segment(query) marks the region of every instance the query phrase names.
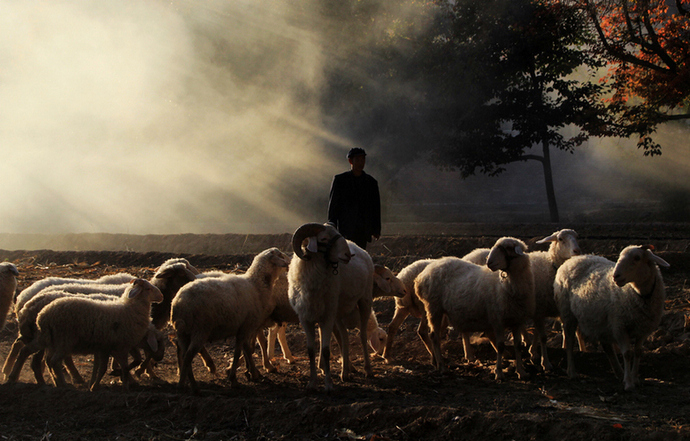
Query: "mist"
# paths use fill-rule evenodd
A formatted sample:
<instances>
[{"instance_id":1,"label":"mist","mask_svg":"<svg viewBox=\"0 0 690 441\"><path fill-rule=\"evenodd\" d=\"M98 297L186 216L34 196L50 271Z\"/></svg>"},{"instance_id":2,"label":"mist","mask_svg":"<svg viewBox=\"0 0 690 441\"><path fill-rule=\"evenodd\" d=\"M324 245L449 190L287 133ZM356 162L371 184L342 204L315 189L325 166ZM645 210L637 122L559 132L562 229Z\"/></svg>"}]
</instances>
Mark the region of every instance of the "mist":
<instances>
[{"instance_id":1,"label":"mist","mask_svg":"<svg viewBox=\"0 0 690 441\"><path fill-rule=\"evenodd\" d=\"M0 142L5 153L0 169L7 190L0 211L1 232L113 232L136 233L225 232L258 224L267 229L291 227L315 214L302 212L303 203L288 203L285 197L301 186L328 188L333 172L344 167L322 152L325 139L344 156L351 143L320 130L317 100L323 66L321 41L277 1L173 2L8 1L0 3L2 71L0 78Z\"/></svg>"},{"instance_id":2,"label":"mist","mask_svg":"<svg viewBox=\"0 0 690 441\"><path fill-rule=\"evenodd\" d=\"M0 2L0 101L0 145L4 154L0 166L5 190L0 208L0 233L88 233L103 232L137 234L290 232L304 221L324 222L331 176L349 168L344 155L352 146L364 147L369 152L367 170L377 177L387 205L385 221L428 220L437 214L419 213L423 204L462 205L462 215L451 211L448 220L475 221L482 217L481 205L514 220L548 220L541 170L537 164L515 163L499 178L473 177L463 181L454 173L442 173L420 160L400 169L391 166L376 145L348 130L330 131L320 105L328 69L343 69L343 75L358 75L361 66L347 64L347 55L362 50L367 37L352 35L352 46L339 34L332 33L328 17L319 13L319 1L279 2L269 0L197 2L180 0L135 2L51 1L28 2L11 0ZM658 200L666 189L688 192L688 126L680 124L664 128L661 134L667 141L662 158L643 158L631 140L594 141L574 154L554 154L557 196L562 211L578 213L595 204L606 204L643 194L643 200ZM516 208L516 201L524 201L531 208Z\"/></svg>"}]
</instances>

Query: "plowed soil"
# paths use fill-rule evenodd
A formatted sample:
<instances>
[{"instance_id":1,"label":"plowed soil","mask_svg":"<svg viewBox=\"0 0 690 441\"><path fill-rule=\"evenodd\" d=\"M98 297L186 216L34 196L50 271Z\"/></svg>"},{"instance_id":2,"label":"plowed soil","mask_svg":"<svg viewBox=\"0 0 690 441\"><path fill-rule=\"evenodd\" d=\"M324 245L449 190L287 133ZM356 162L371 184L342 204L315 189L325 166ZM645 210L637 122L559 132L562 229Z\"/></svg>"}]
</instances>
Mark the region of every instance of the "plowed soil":
<instances>
[{"instance_id":1,"label":"plowed soil","mask_svg":"<svg viewBox=\"0 0 690 441\"><path fill-rule=\"evenodd\" d=\"M666 313L659 330L646 342L640 372L644 384L634 391L624 392L622 382L615 377L603 353L592 345L589 352L578 352L575 359L581 378L571 381L565 374L565 361L557 321L550 325L549 351L558 371L546 374L527 361L531 376L526 382L518 379L512 366L513 352L508 348L507 379L498 383L492 376L496 353L480 335L473 340L480 362L470 364L463 358L462 343L449 337L442 345L450 370L441 376L430 364L430 357L416 334L417 320L409 316L395 339L393 364L374 357L374 378L363 377L361 350L355 333L350 334L355 365L361 370L346 384L335 377L336 389L332 394L305 391L308 373L304 334L298 325L289 326L288 341L298 361L290 365L278 355L273 361L279 366L278 373L263 373L263 380L252 383L240 374L240 386L232 389L224 374L233 350L233 342L219 342L209 347L219 369L217 374L210 374L198 359L193 366L202 391L198 396L177 388L177 367L174 346L169 344L164 360L156 366L157 380L144 376L126 392L115 377L105 378L99 390L90 393L83 385L55 388L46 375L47 386L37 386L29 367L25 366L18 384L0 384L0 439L5 440L294 440L473 440L482 438L496 440L643 440L690 439L690 332L688 320L690 305L690 257L687 253L687 234L645 236L608 229L601 231L591 230L579 241L585 252L600 254L615 260L621 248L643 238L657 246L657 253L672 265L662 270L667 288ZM158 265L172 256L183 256L201 270L243 271L248 265L255 251L241 254L179 254L155 252L103 251L58 252L44 251L0 251L0 259L15 262L20 272L18 291L47 276L94 278L121 271L150 279ZM375 262L386 264L396 272L417 258L462 255L477 246L490 246L495 236L474 237L399 236L385 237L369 249ZM0 363L4 361L18 330L12 315L0 336ZM376 300L375 304L378 321L385 330L394 313L393 299ZM91 374L91 357L77 357L77 366L85 377ZM332 367L337 374L340 367L335 346ZM536 238L528 233L522 236L532 247ZM169 329L171 341L175 330Z\"/></svg>"}]
</instances>

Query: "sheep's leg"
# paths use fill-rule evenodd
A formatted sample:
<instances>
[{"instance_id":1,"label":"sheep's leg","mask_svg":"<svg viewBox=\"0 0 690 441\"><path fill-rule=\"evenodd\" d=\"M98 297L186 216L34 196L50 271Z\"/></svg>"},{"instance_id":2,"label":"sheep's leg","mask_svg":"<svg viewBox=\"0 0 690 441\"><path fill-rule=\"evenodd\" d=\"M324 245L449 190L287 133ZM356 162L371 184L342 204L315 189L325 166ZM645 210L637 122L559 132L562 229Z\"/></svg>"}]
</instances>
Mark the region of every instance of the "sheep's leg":
<instances>
[{"instance_id":1,"label":"sheep's leg","mask_svg":"<svg viewBox=\"0 0 690 441\"><path fill-rule=\"evenodd\" d=\"M330 393L334 390L330 367L330 344L331 338L335 324L335 318L330 318L319 324L321 338L320 365L322 367L324 374L324 384L326 393ZM345 357L349 355L346 343L341 346L341 357ZM346 377L348 376L344 368L342 372ZM316 374L316 367L314 367L314 377Z\"/></svg>"},{"instance_id":2,"label":"sheep's leg","mask_svg":"<svg viewBox=\"0 0 690 441\"><path fill-rule=\"evenodd\" d=\"M274 325L268 328L267 347L266 352L270 360L275 356L275 345L277 334L279 329L285 325L276 323Z\"/></svg>"},{"instance_id":3,"label":"sheep's leg","mask_svg":"<svg viewBox=\"0 0 690 441\"><path fill-rule=\"evenodd\" d=\"M623 368L624 374L623 379L624 387L626 391L631 390L635 388L635 384L633 376L634 368L635 356L635 352L634 348L631 349L628 341L623 341L618 344L622 354L623 358Z\"/></svg>"},{"instance_id":4,"label":"sheep's leg","mask_svg":"<svg viewBox=\"0 0 690 441\"><path fill-rule=\"evenodd\" d=\"M64 377L63 368L63 354L58 352L50 352L46 351L46 360L54 382L57 387L66 387L66 382Z\"/></svg>"},{"instance_id":5,"label":"sheep's leg","mask_svg":"<svg viewBox=\"0 0 690 441\"><path fill-rule=\"evenodd\" d=\"M46 365L45 354L45 350L42 349L37 352L34 355L31 362L31 368L34 374L35 379L37 384L42 385L46 384L44 377L44 366Z\"/></svg>"},{"instance_id":6,"label":"sheep's leg","mask_svg":"<svg viewBox=\"0 0 690 441\"><path fill-rule=\"evenodd\" d=\"M576 332L578 343L579 350L582 352L588 352L584 338L578 328Z\"/></svg>"},{"instance_id":7,"label":"sheep's leg","mask_svg":"<svg viewBox=\"0 0 690 441\"><path fill-rule=\"evenodd\" d=\"M249 380L256 381L261 379L262 377L255 364L253 358L253 348L251 342L253 342L253 339L249 339L243 338L242 348L245 355L245 361Z\"/></svg>"},{"instance_id":8,"label":"sheep's leg","mask_svg":"<svg viewBox=\"0 0 690 441\"><path fill-rule=\"evenodd\" d=\"M495 370L495 380L504 380L505 376L502 369L503 357L505 349L505 332L503 329L493 330L494 336L494 346L497 354ZM516 354L516 367L518 358L517 353ZM521 359L520 361L520 368L521 366Z\"/></svg>"},{"instance_id":9,"label":"sheep's leg","mask_svg":"<svg viewBox=\"0 0 690 441\"><path fill-rule=\"evenodd\" d=\"M534 318L534 330L531 344L528 351L531 359L534 364L538 363L541 356L543 362L543 354L542 335L544 338L544 342L546 339L544 320L541 318ZM525 338L525 342L527 342L527 338L526 336L527 332L525 329L525 334L523 335Z\"/></svg>"},{"instance_id":10,"label":"sheep's leg","mask_svg":"<svg viewBox=\"0 0 690 441\"><path fill-rule=\"evenodd\" d=\"M620 364L620 362L612 344L608 343L602 343L602 347L613 370L615 375L619 378L624 378L624 373L623 369Z\"/></svg>"},{"instance_id":11,"label":"sheep's leg","mask_svg":"<svg viewBox=\"0 0 690 441\"><path fill-rule=\"evenodd\" d=\"M108 365L109 355L98 352L94 354L93 367L92 374L89 383L89 390L93 391L97 389L103 377L108 369ZM120 369L121 373L124 370Z\"/></svg>"},{"instance_id":12,"label":"sheep's leg","mask_svg":"<svg viewBox=\"0 0 690 441\"><path fill-rule=\"evenodd\" d=\"M154 370L154 363L153 359L149 354L145 359L139 366L135 371L135 376L140 377L145 372L152 380L157 380L158 378Z\"/></svg>"},{"instance_id":13,"label":"sheep's leg","mask_svg":"<svg viewBox=\"0 0 690 441\"><path fill-rule=\"evenodd\" d=\"M471 333L463 332L462 334L462 338L464 350L465 357L467 361L471 363L475 361L476 357L473 348L470 343Z\"/></svg>"},{"instance_id":14,"label":"sheep's leg","mask_svg":"<svg viewBox=\"0 0 690 441\"><path fill-rule=\"evenodd\" d=\"M547 336L543 317L538 319L535 319L535 333L532 346L530 349L532 360L537 360L539 353L536 349L535 346L539 345L541 354L541 365L544 371L553 371L553 366L549 359L547 347Z\"/></svg>"},{"instance_id":15,"label":"sheep's leg","mask_svg":"<svg viewBox=\"0 0 690 441\"><path fill-rule=\"evenodd\" d=\"M334 331L340 347L341 353L341 364L342 368L340 377L343 382L350 381L350 374L352 369L353 369L349 355L349 337L347 329L341 321L337 320L335 323L335 327Z\"/></svg>"},{"instance_id":16,"label":"sheep's leg","mask_svg":"<svg viewBox=\"0 0 690 441\"><path fill-rule=\"evenodd\" d=\"M129 391L129 385L134 381L130 373L128 362L128 351L126 350L121 351L117 351L112 353L113 359L115 359L120 366L122 370L121 377L121 381L125 391ZM107 360L110 354L102 354L106 361L105 364L107 367Z\"/></svg>"},{"instance_id":17,"label":"sheep's leg","mask_svg":"<svg viewBox=\"0 0 690 441\"><path fill-rule=\"evenodd\" d=\"M430 334L429 324L428 320L426 316L421 318L421 319L417 329L417 333L431 357L431 364L438 369L438 365L434 348L434 343ZM440 335L437 333L439 340L439 347L440 345ZM439 351L440 354L440 348Z\"/></svg>"},{"instance_id":18,"label":"sheep's leg","mask_svg":"<svg viewBox=\"0 0 690 441\"><path fill-rule=\"evenodd\" d=\"M239 336L236 336L236 340L233 357L232 364L226 371L227 377L231 383L231 387L237 387L238 383L236 373L237 368L240 362L240 358L243 350L243 342L241 341Z\"/></svg>"},{"instance_id":19,"label":"sheep's leg","mask_svg":"<svg viewBox=\"0 0 690 441\"><path fill-rule=\"evenodd\" d=\"M573 379L577 378L577 374L575 368L573 358L573 352L575 340L575 336L577 327L577 322L573 320L562 319L563 323L563 328L564 342L566 351L567 367L567 373L569 378Z\"/></svg>"},{"instance_id":20,"label":"sheep's leg","mask_svg":"<svg viewBox=\"0 0 690 441\"><path fill-rule=\"evenodd\" d=\"M426 330L430 326L430 332L427 337L430 339L432 351L432 363L441 374L447 370L441 352L440 334L442 330L443 314L437 312L433 313L431 311L427 311L427 317L422 319L420 326L420 330L421 330L423 323Z\"/></svg>"},{"instance_id":21,"label":"sheep's leg","mask_svg":"<svg viewBox=\"0 0 690 441\"><path fill-rule=\"evenodd\" d=\"M140 351L136 348L132 348L129 352L129 355L133 356L132 357L132 362L127 365L127 369L130 370L141 365L143 361ZM113 360L115 360L114 357Z\"/></svg>"},{"instance_id":22,"label":"sheep's leg","mask_svg":"<svg viewBox=\"0 0 690 441\"><path fill-rule=\"evenodd\" d=\"M524 348L522 341L522 327L517 327L512 329L515 353L515 357L516 371L520 380L524 380L528 379L528 375L524 368L522 357Z\"/></svg>"},{"instance_id":23,"label":"sheep's leg","mask_svg":"<svg viewBox=\"0 0 690 441\"><path fill-rule=\"evenodd\" d=\"M6 381L12 371L17 358L22 348L25 346L22 340L18 337L13 343L11 347L10 352L7 357L4 363L2 371L5 379Z\"/></svg>"},{"instance_id":24,"label":"sheep's leg","mask_svg":"<svg viewBox=\"0 0 690 441\"><path fill-rule=\"evenodd\" d=\"M639 385L641 382L639 375L639 367L642 356L643 349L642 351L643 339L637 339L634 346L634 362L632 368L632 374L633 380L635 385Z\"/></svg>"},{"instance_id":25,"label":"sheep's leg","mask_svg":"<svg viewBox=\"0 0 690 441\"><path fill-rule=\"evenodd\" d=\"M267 348L267 341L266 337L263 332L263 330L259 330L257 333L256 338L260 348L262 357L262 362L264 369L268 372L276 372L277 370L275 366L271 363L269 354ZM247 355L244 356L247 357Z\"/></svg>"},{"instance_id":26,"label":"sheep's leg","mask_svg":"<svg viewBox=\"0 0 690 441\"><path fill-rule=\"evenodd\" d=\"M294 363L295 359L288 345L286 334L286 325L284 324L277 328L277 336L281 349L283 353L283 358L290 364ZM275 336L273 340L275 343ZM274 331L270 330L269 333Z\"/></svg>"},{"instance_id":27,"label":"sheep's leg","mask_svg":"<svg viewBox=\"0 0 690 441\"><path fill-rule=\"evenodd\" d=\"M196 344L191 341L191 336L178 333L178 337L176 341L178 358L178 367L179 375L178 388L183 388L188 379L193 392L194 394L198 391L192 370L192 362L194 357L204 345Z\"/></svg>"},{"instance_id":28,"label":"sheep's leg","mask_svg":"<svg viewBox=\"0 0 690 441\"><path fill-rule=\"evenodd\" d=\"M302 321L301 324L305 332L308 356L310 365L310 378L306 389L312 390L316 388L317 374L315 347L315 323L312 322ZM330 350L327 356L327 358L330 358Z\"/></svg>"},{"instance_id":29,"label":"sheep's leg","mask_svg":"<svg viewBox=\"0 0 690 441\"><path fill-rule=\"evenodd\" d=\"M70 376L73 384L84 384L84 380L77 369L75 365L71 355L67 355L64 359L64 365L67 369Z\"/></svg>"},{"instance_id":30,"label":"sheep's leg","mask_svg":"<svg viewBox=\"0 0 690 441\"><path fill-rule=\"evenodd\" d=\"M210 373L215 374L217 369L213 360L205 346L202 346L200 350L199 349L199 354L201 357L204 364Z\"/></svg>"},{"instance_id":31,"label":"sheep's leg","mask_svg":"<svg viewBox=\"0 0 690 441\"><path fill-rule=\"evenodd\" d=\"M342 344L343 346L342 340L345 338L349 338L347 329L343 326L342 328L338 327L336 322L333 334L338 345L341 350L342 354ZM343 367L347 370L348 374L351 373L358 372L354 367L350 361L348 356L347 367ZM319 359L318 367L321 368L321 363Z\"/></svg>"},{"instance_id":32,"label":"sheep's leg","mask_svg":"<svg viewBox=\"0 0 690 441\"><path fill-rule=\"evenodd\" d=\"M358 306L360 317L360 339L362 347L362 351L364 360L365 377L373 377L373 370L371 364L371 359L369 351L368 324L371 313L371 303L365 299L360 299L358 302ZM344 337L347 337L346 333Z\"/></svg>"},{"instance_id":33,"label":"sheep's leg","mask_svg":"<svg viewBox=\"0 0 690 441\"><path fill-rule=\"evenodd\" d=\"M388 337L386 343L382 356L387 364L391 364L391 349L393 342L393 340L400 326L408 316L410 313L408 308L402 307L396 307L393 317L389 325L387 332Z\"/></svg>"},{"instance_id":34,"label":"sheep's leg","mask_svg":"<svg viewBox=\"0 0 690 441\"><path fill-rule=\"evenodd\" d=\"M26 360L31 354L35 352L35 349L29 346L24 346L22 342L21 345L17 345L17 353L11 367L11 371L7 374L7 383L15 383L17 382L21 372L21 370ZM40 359L42 364L43 350L40 353ZM41 373L41 381L42 379L42 370ZM14 350L14 344L12 350ZM8 366L6 362L5 366ZM17 341L15 341L16 346ZM38 378L37 381L38 384Z\"/></svg>"}]
</instances>

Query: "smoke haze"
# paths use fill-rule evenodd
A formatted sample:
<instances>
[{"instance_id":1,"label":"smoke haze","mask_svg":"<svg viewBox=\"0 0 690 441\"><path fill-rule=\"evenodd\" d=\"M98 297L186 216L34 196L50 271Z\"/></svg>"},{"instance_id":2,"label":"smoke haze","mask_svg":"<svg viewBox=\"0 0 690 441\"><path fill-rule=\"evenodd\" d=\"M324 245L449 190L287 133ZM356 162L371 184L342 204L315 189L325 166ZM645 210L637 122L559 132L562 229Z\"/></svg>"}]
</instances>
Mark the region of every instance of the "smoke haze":
<instances>
[{"instance_id":1,"label":"smoke haze","mask_svg":"<svg viewBox=\"0 0 690 441\"><path fill-rule=\"evenodd\" d=\"M327 64L341 61L349 49L327 32L329 23L316 13L316 4L257 0L193 2L184 0L123 2L5 0L0 3L0 142L3 154L0 170L5 189L0 210L0 232L31 233L109 232L129 234L286 232L307 221L324 221L331 176L346 169L345 152L358 143L355 139L325 130L319 104ZM571 192L604 203L612 197L624 198L628 190L652 183L687 190L688 126L676 125L663 133L678 140L664 144L664 159L645 158L629 143L601 142L573 155L555 155L557 196L563 200ZM520 198L539 198L546 208L540 167L516 163L500 178L475 177L460 182L457 176L421 166L390 173L374 146L364 146L370 154L367 170L377 177L389 201L407 205L429 200L478 202L492 198L495 210ZM585 173L601 172L607 179L591 180Z\"/></svg>"}]
</instances>

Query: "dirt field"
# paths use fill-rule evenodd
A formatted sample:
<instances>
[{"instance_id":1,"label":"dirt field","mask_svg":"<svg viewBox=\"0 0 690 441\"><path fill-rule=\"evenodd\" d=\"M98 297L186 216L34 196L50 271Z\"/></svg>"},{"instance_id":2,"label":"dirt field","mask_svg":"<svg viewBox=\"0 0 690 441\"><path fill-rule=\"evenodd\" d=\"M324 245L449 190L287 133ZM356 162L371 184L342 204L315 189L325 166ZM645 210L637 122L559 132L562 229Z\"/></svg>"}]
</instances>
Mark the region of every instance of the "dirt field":
<instances>
[{"instance_id":1,"label":"dirt field","mask_svg":"<svg viewBox=\"0 0 690 441\"><path fill-rule=\"evenodd\" d=\"M485 437L496 440L643 440L690 439L690 285L690 258L687 251L690 228L657 227L652 234L648 225L634 229L590 226L579 231L583 250L616 259L619 250L632 243L652 243L672 267L662 270L667 288L667 312L660 328L647 342L640 370L644 385L628 393L614 376L602 352L577 353L575 358L581 378L572 382L565 375L565 361L557 326L552 326L548 349L559 372L546 375L530 364L531 379L520 382L511 365L506 367L507 381L498 383L491 376L495 356L489 344L478 338L474 343L481 363L469 364L462 358L462 343L447 339L443 347L451 371L443 376L433 371L427 352L416 335L417 319L408 318L395 340L393 365L374 359L374 378L366 379L359 372L349 384L336 380L335 394L305 392L308 370L303 332L296 325L289 328L289 341L298 363L289 365L281 357L273 360L279 364L279 373L266 374L261 382L250 382L240 374L240 387L231 389L222 368L229 361L233 344L217 343L210 350L220 368L218 375L210 375L198 360L194 368L202 389L200 397L178 390L174 346L168 346L165 359L156 367L161 382L144 377L128 393L112 378L104 380L100 389L90 393L83 385L63 389L36 385L27 365L17 385L0 384L0 439L5 440L277 440L473 440ZM220 255L149 252L57 252L45 251L0 251L0 259L14 262L20 270L19 290L47 275L93 278L123 270L150 279L157 266L169 257L183 255L200 269L245 270L254 253ZM480 236L387 236L369 249L374 259L397 271L418 258L463 254L477 246L490 246L498 235L484 233ZM4 361L17 330L12 317L0 335L0 363ZM393 316L394 301L387 299L374 302L379 322L385 328ZM532 244L543 234L526 228L513 234ZM90 374L91 358L80 357L77 365L85 377ZM354 332L351 336L356 366L361 367L361 351ZM333 361L336 374L340 363Z\"/></svg>"}]
</instances>

